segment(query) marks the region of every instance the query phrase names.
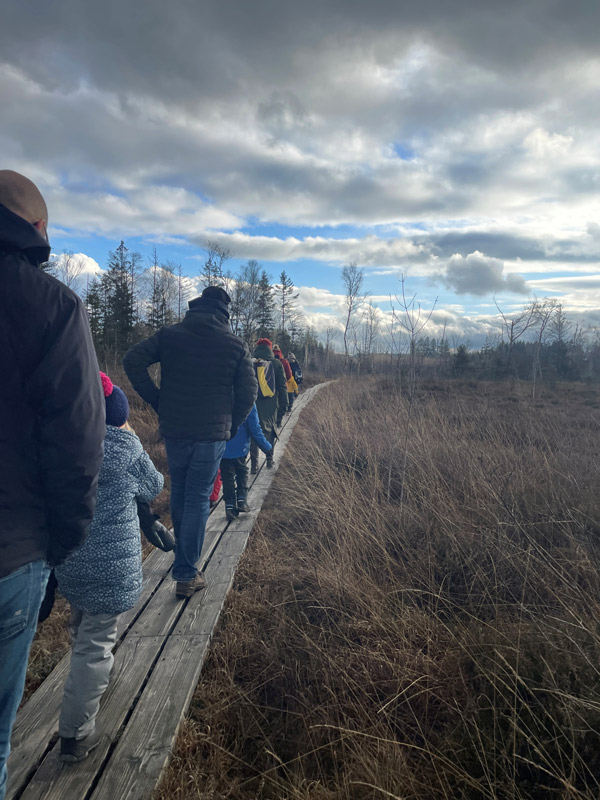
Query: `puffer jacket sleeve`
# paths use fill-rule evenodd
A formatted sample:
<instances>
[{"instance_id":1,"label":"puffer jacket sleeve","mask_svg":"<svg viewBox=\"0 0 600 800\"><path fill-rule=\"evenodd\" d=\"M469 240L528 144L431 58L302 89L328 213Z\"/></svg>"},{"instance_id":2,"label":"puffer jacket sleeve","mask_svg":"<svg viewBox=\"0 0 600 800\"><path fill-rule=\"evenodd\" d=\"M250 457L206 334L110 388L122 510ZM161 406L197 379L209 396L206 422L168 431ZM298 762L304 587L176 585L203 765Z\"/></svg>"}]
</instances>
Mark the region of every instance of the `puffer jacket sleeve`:
<instances>
[{"instance_id":1,"label":"puffer jacket sleeve","mask_svg":"<svg viewBox=\"0 0 600 800\"><path fill-rule=\"evenodd\" d=\"M53 566L61 562L83 543L92 520L96 499L98 473L102 462L105 427L105 407L97 363L86 313L80 300L70 292L62 292L55 326L48 336L49 342L43 358L31 376L26 387L29 403L38 410L39 434L39 465L46 505L49 540L48 561Z\"/></svg>"},{"instance_id":2,"label":"puffer jacket sleeve","mask_svg":"<svg viewBox=\"0 0 600 800\"><path fill-rule=\"evenodd\" d=\"M134 345L128 350L123 359L123 365L126 373L130 380L133 387L138 394L158 412L159 394L159 389L149 375L148 367L160 360L160 330L159 332L145 340Z\"/></svg>"},{"instance_id":3,"label":"puffer jacket sleeve","mask_svg":"<svg viewBox=\"0 0 600 800\"><path fill-rule=\"evenodd\" d=\"M246 421L251 437L255 440L257 444L264 453L268 453L272 451L272 446L265 437L261 427L257 410L255 405L254 405Z\"/></svg>"},{"instance_id":4,"label":"puffer jacket sleeve","mask_svg":"<svg viewBox=\"0 0 600 800\"><path fill-rule=\"evenodd\" d=\"M149 503L160 493L164 485L164 479L162 474L157 470L149 456L144 450L137 458L133 461L129 468L129 472L137 486L135 494L136 499Z\"/></svg>"},{"instance_id":5,"label":"puffer jacket sleeve","mask_svg":"<svg viewBox=\"0 0 600 800\"><path fill-rule=\"evenodd\" d=\"M233 385L233 400L231 437L233 438L242 422L246 419L253 406L257 396L258 386L251 357L247 346L245 343L242 357L239 362L235 373Z\"/></svg>"}]
</instances>

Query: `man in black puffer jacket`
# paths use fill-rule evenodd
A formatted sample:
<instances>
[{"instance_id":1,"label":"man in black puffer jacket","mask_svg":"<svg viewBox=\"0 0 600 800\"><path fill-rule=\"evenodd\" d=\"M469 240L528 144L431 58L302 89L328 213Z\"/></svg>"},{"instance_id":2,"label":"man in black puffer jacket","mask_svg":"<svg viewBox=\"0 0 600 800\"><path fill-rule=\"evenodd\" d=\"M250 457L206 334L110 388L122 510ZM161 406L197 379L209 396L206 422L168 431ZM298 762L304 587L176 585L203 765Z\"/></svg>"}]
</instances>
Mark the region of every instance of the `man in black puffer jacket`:
<instances>
[{"instance_id":1,"label":"man in black puffer jacket","mask_svg":"<svg viewBox=\"0 0 600 800\"><path fill-rule=\"evenodd\" d=\"M201 296L189 302L189 310L181 323L162 329L155 335L131 348L124 357L124 366L134 388L158 413L160 430L165 439L171 482L171 512L176 541L176 552L172 573L178 597L184 598L205 587L204 576L196 570L201 554L209 508L209 498L226 444L249 414L256 398L257 384L247 345L231 332L229 325L229 295L220 287L206 287ZM148 366L158 362L162 368L160 390L148 374Z\"/></svg>"},{"instance_id":2,"label":"man in black puffer jacket","mask_svg":"<svg viewBox=\"0 0 600 800\"><path fill-rule=\"evenodd\" d=\"M105 429L105 405L87 317L80 299L64 285L38 267L49 258L46 205L37 187L25 177L9 170L0 170L0 798L4 798L11 728L23 691L27 659L50 566L58 564L83 543L93 516Z\"/></svg>"}]
</instances>

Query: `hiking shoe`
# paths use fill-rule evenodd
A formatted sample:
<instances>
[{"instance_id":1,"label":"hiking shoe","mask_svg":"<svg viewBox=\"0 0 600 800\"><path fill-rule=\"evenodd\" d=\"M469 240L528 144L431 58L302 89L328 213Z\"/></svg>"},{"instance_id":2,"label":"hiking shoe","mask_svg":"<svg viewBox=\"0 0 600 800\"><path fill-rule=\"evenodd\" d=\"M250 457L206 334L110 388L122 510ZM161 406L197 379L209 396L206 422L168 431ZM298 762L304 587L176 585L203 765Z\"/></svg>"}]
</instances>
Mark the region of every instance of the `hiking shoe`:
<instances>
[{"instance_id":1,"label":"hiking shoe","mask_svg":"<svg viewBox=\"0 0 600 800\"><path fill-rule=\"evenodd\" d=\"M256 475L258 472L258 465L254 463L252 463L250 472L252 475Z\"/></svg>"},{"instance_id":2,"label":"hiking shoe","mask_svg":"<svg viewBox=\"0 0 600 800\"><path fill-rule=\"evenodd\" d=\"M60 760L65 763L76 763L85 760L93 749L98 746L101 740L101 735L98 730L94 730L91 734L79 740L72 738L60 737Z\"/></svg>"},{"instance_id":3,"label":"hiking shoe","mask_svg":"<svg viewBox=\"0 0 600 800\"><path fill-rule=\"evenodd\" d=\"M238 500L237 506L239 512L249 512L250 508L246 500Z\"/></svg>"},{"instance_id":4,"label":"hiking shoe","mask_svg":"<svg viewBox=\"0 0 600 800\"><path fill-rule=\"evenodd\" d=\"M272 469L274 465L274 461L272 455L271 457L267 456L266 461L266 465L267 469Z\"/></svg>"},{"instance_id":5,"label":"hiking shoe","mask_svg":"<svg viewBox=\"0 0 600 800\"><path fill-rule=\"evenodd\" d=\"M226 520L229 522L233 521L237 518L238 514L238 510L233 507L229 506L227 507L226 508Z\"/></svg>"},{"instance_id":6,"label":"hiking shoe","mask_svg":"<svg viewBox=\"0 0 600 800\"><path fill-rule=\"evenodd\" d=\"M192 580L188 581L176 581L176 597L182 599L190 597L197 591L202 590L206 587L206 582L203 573L198 572Z\"/></svg>"}]
</instances>

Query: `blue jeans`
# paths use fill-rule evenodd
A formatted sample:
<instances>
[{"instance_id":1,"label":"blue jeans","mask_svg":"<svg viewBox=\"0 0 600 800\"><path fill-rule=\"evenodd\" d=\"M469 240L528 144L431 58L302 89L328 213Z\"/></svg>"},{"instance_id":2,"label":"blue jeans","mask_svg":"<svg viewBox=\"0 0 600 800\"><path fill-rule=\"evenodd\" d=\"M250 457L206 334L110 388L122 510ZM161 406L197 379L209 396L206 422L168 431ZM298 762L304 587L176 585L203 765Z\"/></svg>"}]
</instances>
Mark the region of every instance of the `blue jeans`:
<instances>
[{"instance_id":1,"label":"blue jeans","mask_svg":"<svg viewBox=\"0 0 600 800\"><path fill-rule=\"evenodd\" d=\"M12 728L16 714L23 692L30 646L37 626L37 617L50 571L43 559L28 564L0 579L0 800L5 797L7 779L6 764L10 750L10 740Z\"/></svg>"},{"instance_id":2,"label":"blue jeans","mask_svg":"<svg viewBox=\"0 0 600 800\"><path fill-rule=\"evenodd\" d=\"M177 581L191 581L197 573L197 564L200 559L204 538L205 528L210 509L209 499L226 443L222 441L212 442L165 438L171 485L171 513L176 541L175 557L172 573L173 579Z\"/></svg>"}]
</instances>

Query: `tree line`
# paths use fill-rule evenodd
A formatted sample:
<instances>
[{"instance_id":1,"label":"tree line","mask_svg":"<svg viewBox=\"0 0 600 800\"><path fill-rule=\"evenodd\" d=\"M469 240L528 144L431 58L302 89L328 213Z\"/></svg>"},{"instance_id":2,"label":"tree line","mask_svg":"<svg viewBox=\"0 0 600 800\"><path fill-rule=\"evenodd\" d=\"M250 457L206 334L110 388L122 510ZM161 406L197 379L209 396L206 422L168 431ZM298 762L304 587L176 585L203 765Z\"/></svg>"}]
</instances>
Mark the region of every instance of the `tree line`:
<instances>
[{"instance_id":1,"label":"tree line","mask_svg":"<svg viewBox=\"0 0 600 800\"><path fill-rule=\"evenodd\" d=\"M106 268L102 273L83 280L83 262L72 253L65 253L57 260L46 264L45 268L80 294L87 309L93 339L100 360L104 363L120 358L132 344L145 338L163 327L181 321L187 310L187 301L199 291L192 280L183 275L181 265L160 261L155 247L151 263L144 264L141 254L131 251L122 240L118 247L109 253ZM235 272L226 268L233 254L217 241L206 241L203 246L206 256L198 277L201 288L213 285L221 286L231 295L230 320L232 331L246 341L252 351L257 338L266 337L279 344L284 353L294 350L299 358L318 367L322 361L324 348L300 311L296 286L283 269L276 283L257 260L250 259Z\"/></svg>"}]
</instances>

